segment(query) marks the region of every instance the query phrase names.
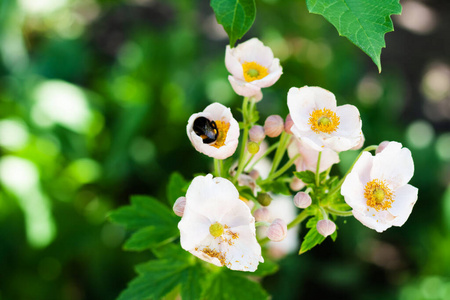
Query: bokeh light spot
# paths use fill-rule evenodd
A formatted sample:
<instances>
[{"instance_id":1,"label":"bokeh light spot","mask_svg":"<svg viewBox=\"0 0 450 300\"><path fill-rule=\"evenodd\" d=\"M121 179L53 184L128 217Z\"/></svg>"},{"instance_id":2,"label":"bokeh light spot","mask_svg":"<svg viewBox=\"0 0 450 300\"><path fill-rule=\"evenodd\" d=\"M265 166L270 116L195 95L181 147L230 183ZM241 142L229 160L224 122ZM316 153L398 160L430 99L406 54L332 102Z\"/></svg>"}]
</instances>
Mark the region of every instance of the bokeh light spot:
<instances>
[{"instance_id":1,"label":"bokeh light spot","mask_svg":"<svg viewBox=\"0 0 450 300\"><path fill-rule=\"evenodd\" d=\"M436 144L436 151L438 155L442 160L446 161L450 161L450 133L445 133L438 137Z\"/></svg>"},{"instance_id":2,"label":"bokeh light spot","mask_svg":"<svg viewBox=\"0 0 450 300\"><path fill-rule=\"evenodd\" d=\"M432 141L434 137L434 130L432 126L428 122L421 120L416 121L409 126L406 133L407 139L410 145L418 149L424 148L428 146Z\"/></svg>"}]
</instances>

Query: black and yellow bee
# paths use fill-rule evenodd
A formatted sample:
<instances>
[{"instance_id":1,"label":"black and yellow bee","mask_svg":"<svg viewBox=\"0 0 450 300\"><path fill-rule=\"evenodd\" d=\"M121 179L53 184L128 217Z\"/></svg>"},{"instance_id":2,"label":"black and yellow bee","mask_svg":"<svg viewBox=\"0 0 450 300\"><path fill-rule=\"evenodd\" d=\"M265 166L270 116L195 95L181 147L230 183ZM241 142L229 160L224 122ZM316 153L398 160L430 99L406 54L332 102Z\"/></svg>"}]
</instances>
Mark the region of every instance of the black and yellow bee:
<instances>
[{"instance_id":1,"label":"black and yellow bee","mask_svg":"<svg viewBox=\"0 0 450 300\"><path fill-rule=\"evenodd\" d=\"M203 139L203 143L207 144L215 142L217 140L218 132L219 134L218 129L216 123L204 117L199 117L195 119L193 126L194 132Z\"/></svg>"}]
</instances>

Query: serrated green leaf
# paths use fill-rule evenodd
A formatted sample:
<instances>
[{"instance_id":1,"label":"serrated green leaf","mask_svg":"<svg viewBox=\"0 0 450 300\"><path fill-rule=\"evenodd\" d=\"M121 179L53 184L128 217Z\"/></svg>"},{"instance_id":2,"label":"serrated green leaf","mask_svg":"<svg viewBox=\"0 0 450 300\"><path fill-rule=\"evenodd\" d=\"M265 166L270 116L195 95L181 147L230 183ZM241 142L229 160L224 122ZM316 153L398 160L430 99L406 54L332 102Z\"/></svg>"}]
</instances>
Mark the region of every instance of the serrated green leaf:
<instances>
[{"instance_id":1,"label":"serrated green leaf","mask_svg":"<svg viewBox=\"0 0 450 300\"><path fill-rule=\"evenodd\" d=\"M210 4L214 11L219 24L222 24L230 39L230 47L234 47L235 42L243 36L251 27L255 19L256 13L256 6L254 0L211 0Z\"/></svg>"},{"instance_id":2,"label":"serrated green leaf","mask_svg":"<svg viewBox=\"0 0 450 300\"><path fill-rule=\"evenodd\" d=\"M304 238L301 244L301 248L300 249L299 254L302 254L311 249L325 240L325 237L324 237L317 231L316 226L318 221L319 221L318 217L313 217L308 220L306 227L310 229Z\"/></svg>"},{"instance_id":3,"label":"serrated green leaf","mask_svg":"<svg viewBox=\"0 0 450 300\"><path fill-rule=\"evenodd\" d=\"M250 280L243 276L239 272L235 272L224 269L209 277L209 279L203 291L202 299L227 300L268 299L269 296L266 291L262 288L260 284Z\"/></svg>"},{"instance_id":4,"label":"serrated green leaf","mask_svg":"<svg viewBox=\"0 0 450 300\"><path fill-rule=\"evenodd\" d=\"M177 227L179 219L169 208L153 198L145 196L133 196L131 199L131 205L122 207L112 212L109 216L110 220L120 224L131 230L137 230L126 242L124 246L125 250L141 251L162 245L171 241L179 235L179 231Z\"/></svg>"},{"instance_id":5,"label":"serrated green leaf","mask_svg":"<svg viewBox=\"0 0 450 300\"><path fill-rule=\"evenodd\" d=\"M140 275L131 281L128 286L119 296L118 300L134 300L155 299L159 299L174 289L177 285L181 283L183 271L190 266L185 262L167 259L169 260L155 260L137 266L136 270Z\"/></svg>"},{"instance_id":6,"label":"serrated green leaf","mask_svg":"<svg viewBox=\"0 0 450 300\"><path fill-rule=\"evenodd\" d=\"M179 235L179 231L176 226L166 226L169 224L163 224L160 226L151 226L143 228L134 233L126 242L124 245L124 250L133 251L142 251L146 249L149 249L163 245L172 241Z\"/></svg>"},{"instance_id":7,"label":"serrated green leaf","mask_svg":"<svg viewBox=\"0 0 450 300\"><path fill-rule=\"evenodd\" d=\"M305 170L307 171L298 172L294 172L294 175L298 178L302 180L305 184L310 184L315 183L315 173L311 172L313 171Z\"/></svg>"},{"instance_id":8,"label":"serrated green leaf","mask_svg":"<svg viewBox=\"0 0 450 300\"><path fill-rule=\"evenodd\" d=\"M133 300L156 299L160 299L179 286L181 286L180 292L183 300L191 300L199 299L202 292L202 287L201 283L205 281L205 271L200 264L195 263L195 260L190 259L192 256L187 257L188 259L184 260L185 256L177 256L167 259L153 260L137 266L136 270L139 276L132 280L129 284L126 290L121 293L118 300Z\"/></svg>"},{"instance_id":9,"label":"serrated green leaf","mask_svg":"<svg viewBox=\"0 0 450 300\"><path fill-rule=\"evenodd\" d=\"M181 174L177 172L173 172L170 176L166 191L167 191L167 196L169 204L172 206L179 197L185 196L187 188L187 186L189 182L185 180Z\"/></svg>"},{"instance_id":10,"label":"serrated green leaf","mask_svg":"<svg viewBox=\"0 0 450 300\"><path fill-rule=\"evenodd\" d=\"M128 229L135 230L150 226L160 226L161 223L178 223L178 219L174 213L166 206L154 198L146 196L131 196L131 205L122 207L110 213L109 217L111 221L118 223L124 226Z\"/></svg>"},{"instance_id":11,"label":"serrated green leaf","mask_svg":"<svg viewBox=\"0 0 450 300\"><path fill-rule=\"evenodd\" d=\"M381 53L381 49L385 47L384 34L394 30L390 16L394 14L400 14L402 9L399 0L306 0L308 9L311 13L320 14L332 24L337 30L341 36L345 36L353 43L365 52L373 61L377 66L380 73L381 71L381 64L380 59Z\"/></svg>"}]
</instances>

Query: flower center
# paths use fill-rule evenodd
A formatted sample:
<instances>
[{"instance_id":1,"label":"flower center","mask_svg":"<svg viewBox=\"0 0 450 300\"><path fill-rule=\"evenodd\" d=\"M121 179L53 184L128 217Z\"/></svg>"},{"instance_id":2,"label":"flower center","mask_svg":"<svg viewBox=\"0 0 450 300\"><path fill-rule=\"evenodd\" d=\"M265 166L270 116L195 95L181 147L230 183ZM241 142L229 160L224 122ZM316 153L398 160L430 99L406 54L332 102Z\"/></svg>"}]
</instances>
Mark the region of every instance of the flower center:
<instances>
[{"instance_id":1,"label":"flower center","mask_svg":"<svg viewBox=\"0 0 450 300\"><path fill-rule=\"evenodd\" d=\"M325 109L317 109L312 112L309 119L308 124L310 124L312 130L316 133L330 133L336 131L340 123L340 119L335 113L329 109L323 108Z\"/></svg>"},{"instance_id":2,"label":"flower center","mask_svg":"<svg viewBox=\"0 0 450 300\"><path fill-rule=\"evenodd\" d=\"M211 235L215 237L218 237L222 235L224 231L224 226L221 224L217 222L213 224L212 224L209 229Z\"/></svg>"},{"instance_id":3,"label":"flower center","mask_svg":"<svg viewBox=\"0 0 450 300\"><path fill-rule=\"evenodd\" d=\"M213 146L217 148L218 148L222 147L225 143L226 137L227 137L227 133L230 127L230 123L227 123L223 121L215 121L217 127L218 133L216 141L211 145Z\"/></svg>"},{"instance_id":4,"label":"flower center","mask_svg":"<svg viewBox=\"0 0 450 300\"><path fill-rule=\"evenodd\" d=\"M245 81L250 82L261 79L267 76L268 74L268 69L265 67L255 62L244 62L242 65L243 69L243 73Z\"/></svg>"},{"instance_id":5,"label":"flower center","mask_svg":"<svg viewBox=\"0 0 450 300\"><path fill-rule=\"evenodd\" d=\"M366 184L365 189L364 196L367 200L367 205L377 210L377 211L381 210L385 210L391 208L393 201L394 203L393 197L393 193L387 185L385 181L377 179L374 179Z\"/></svg>"}]
</instances>

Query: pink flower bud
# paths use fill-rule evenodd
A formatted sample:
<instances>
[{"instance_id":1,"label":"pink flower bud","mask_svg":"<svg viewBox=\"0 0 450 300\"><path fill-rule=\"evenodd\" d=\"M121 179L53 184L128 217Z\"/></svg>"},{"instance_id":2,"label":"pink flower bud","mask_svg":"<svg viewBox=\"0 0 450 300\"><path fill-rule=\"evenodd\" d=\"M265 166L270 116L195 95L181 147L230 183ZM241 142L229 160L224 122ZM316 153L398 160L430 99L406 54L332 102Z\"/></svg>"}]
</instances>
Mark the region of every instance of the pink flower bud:
<instances>
[{"instance_id":1,"label":"pink flower bud","mask_svg":"<svg viewBox=\"0 0 450 300\"><path fill-rule=\"evenodd\" d=\"M270 214L269 209L268 209L265 207L261 207L255 211L253 215L254 215L256 221L259 222L269 222L270 220Z\"/></svg>"},{"instance_id":2,"label":"pink flower bud","mask_svg":"<svg viewBox=\"0 0 450 300\"><path fill-rule=\"evenodd\" d=\"M259 177L260 176L259 171L255 170L252 170L249 174L249 176L255 180L257 180Z\"/></svg>"},{"instance_id":3,"label":"pink flower bud","mask_svg":"<svg viewBox=\"0 0 450 300\"><path fill-rule=\"evenodd\" d=\"M283 132L284 128L284 122L282 118L278 115L271 115L265 120L264 129L266 135L273 138L278 136Z\"/></svg>"},{"instance_id":4,"label":"pink flower bud","mask_svg":"<svg viewBox=\"0 0 450 300\"><path fill-rule=\"evenodd\" d=\"M292 119L289 113L286 117L284 128L286 132L286 133L291 134L293 134L291 130L291 129L294 124Z\"/></svg>"},{"instance_id":5,"label":"pink flower bud","mask_svg":"<svg viewBox=\"0 0 450 300\"><path fill-rule=\"evenodd\" d=\"M269 227L267 231L267 237L272 241L278 242L283 241L287 234L287 225L285 221L281 219L275 219Z\"/></svg>"},{"instance_id":6,"label":"pink flower bud","mask_svg":"<svg viewBox=\"0 0 450 300\"><path fill-rule=\"evenodd\" d=\"M294 197L294 205L299 208L306 208L311 205L312 201L311 197L307 193L303 192L298 192Z\"/></svg>"},{"instance_id":7,"label":"pink flower bud","mask_svg":"<svg viewBox=\"0 0 450 300\"><path fill-rule=\"evenodd\" d=\"M303 181L296 177L295 176L290 184L290 188L294 191L298 191L304 187L305 185L305 183Z\"/></svg>"},{"instance_id":8,"label":"pink flower bud","mask_svg":"<svg viewBox=\"0 0 450 300\"><path fill-rule=\"evenodd\" d=\"M389 141L382 141L384 142L380 143L376 150L376 154L378 154L382 152L388 145L389 143Z\"/></svg>"},{"instance_id":9,"label":"pink flower bud","mask_svg":"<svg viewBox=\"0 0 450 300\"><path fill-rule=\"evenodd\" d=\"M364 144L365 140L365 139L364 135L362 135L358 144L352 148L350 149L353 150L358 150L362 148Z\"/></svg>"},{"instance_id":10,"label":"pink flower bud","mask_svg":"<svg viewBox=\"0 0 450 300\"><path fill-rule=\"evenodd\" d=\"M318 222L316 226L317 230L322 236L326 237L332 234L333 234L336 229L336 227L335 223L329 220L327 220L323 219Z\"/></svg>"},{"instance_id":11,"label":"pink flower bud","mask_svg":"<svg viewBox=\"0 0 450 300\"><path fill-rule=\"evenodd\" d=\"M249 131L249 136L251 141L256 142L261 142L263 139L264 141L265 135L264 129L263 127L258 125L254 125Z\"/></svg>"},{"instance_id":12,"label":"pink flower bud","mask_svg":"<svg viewBox=\"0 0 450 300\"><path fill-rule=\"evenodd\" d=\"M180 217L182 217L184 213L186 202L186 198L184 197L179 197L176 201L173 206L173 210L176 215Z\"/></svg>"}]
</instances>

